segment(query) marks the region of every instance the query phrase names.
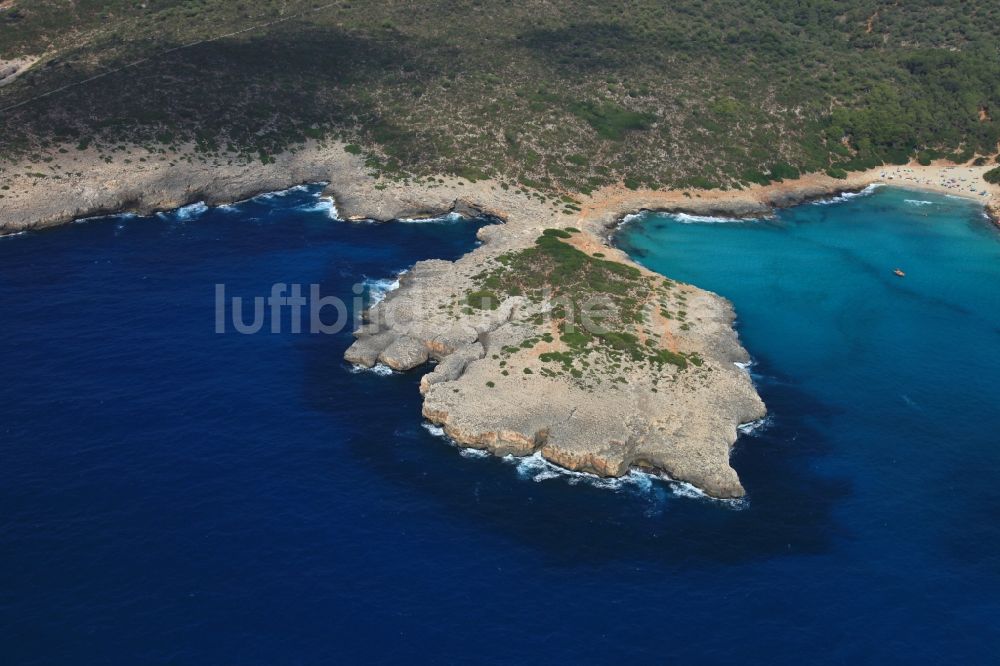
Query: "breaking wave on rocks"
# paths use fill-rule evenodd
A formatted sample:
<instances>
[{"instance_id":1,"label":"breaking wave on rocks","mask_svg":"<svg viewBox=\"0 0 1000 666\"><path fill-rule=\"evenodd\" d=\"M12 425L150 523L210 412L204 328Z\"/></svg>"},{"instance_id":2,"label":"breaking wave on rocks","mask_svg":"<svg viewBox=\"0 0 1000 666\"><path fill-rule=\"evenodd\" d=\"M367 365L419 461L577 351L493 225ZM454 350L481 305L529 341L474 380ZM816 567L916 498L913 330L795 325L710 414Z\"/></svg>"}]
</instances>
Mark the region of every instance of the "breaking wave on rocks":
<instances>
[{"instance_id":1,"label":"breaking wave on rocks","mask_svg":"<svg viewBox=\"0 0 1000 666\"><path fill-rule=\"evenodd\" d=\"M873 193L879 188L885 186L880 183L874 183L856 192L844 192L832 197L818 199L812 202L815 205L827 205L844 202L856 198L869 195Z\"/></svg>"},{"instance_id":2,"label":"breaking wave on rocks","mask_svg":"<svg viewBox=\"0 0 1000 666\"><path fill-rule=\"evenodd\" d=\"M96 220L113 220L122 221L132 219L139 217L136 213L126 212L122 212L111 215L105 215L91 216L75 219L73 223L84 223Z\"/></svg>"},{"instance_id":3,"label":"breaking wave on rocks","mask_svg":"<svg viewBox=\"0 0 1000 666\"><path fill-rule=\"evenodd\" d=\"M745 499L727 500L713 498L691 484L673 479L664 473L654 473L633 469L621 477L602 477L589 473L570 470L551 463L537 451L527 456L507 455L499 458L502 462L514 466L520 479L537 483L557 479L572 485L584 484L595 488L617 492L631 492L642 495L655 495L658 488L666 488L675 497L704 500L725 505L730 508L743 509L747 504ZM486 450L463 447L448 436L442 427L425 421L421 426L433 436L444 440L459 450L460 455L469 458L492 458L492 454Z\"/></svg>"},{"instance_id":4,"label":"breaking wave on rocks","mask_svg":"<svg viewBox=\"0 0 1000 666\"><path fill-rule=\"evenodd\" d=\"M663 212L662 214L674 221L687 224L709 224L759 222L769 219L762 216L744 217L709 215L681 212ZM618 229L631 223L642 219L651 212L649 211L643 211L641 212L628 214L623 217L617 226Z\"/></svg>"},{"instance_id":5,"label":"breaking wave on rocks","mask_svg":"<svg viewBox=\"0 0 1000 666\"><path fill-rule=\"evenodd\" d=\"M692 484L674 479L664 473L655 473L633 469L620 477L600 477L590 473L569 470L558 466L544 459L539 451L529 456L519 457L509 455L502 458L504 462L515 465L519 478L536 482L541 482L553 479L560 479L571 485L585 484L595 488L617 492L624 491L636 492L640 494L650 494L664 483L674 497L705 500L739 509L746 507L746 499L730 500L719 499L709 496Z\"/></svg>"},{"instance_id":6,"label":"breaking wave on rocks","mask_svg":"<svg viewBox=\"0 0 1000 666\"><path fill-rule=\"evenodd\" d=\"M422 427L426 430L433 436L448 439L443 427L442 427L426 421L422 423Z\"/></svg>"},{"instance_id":7,"label":"breaking wave on rocks","mask_svg":"<svg viewBox=\"0 0 1000 666\"><path fill-rule=\"evenodd\" d=\"M606 478L583 472L569 470L558 466L545 459L537 450L533 455L519 457L510 455L502 457L503 462L515 465L519 478L536 482L540 482L552 479L563 479L571 485L582 483L598 488L617 491L628 488L636 489L645 492L651 489L654 476L637 470L630 470L625 476L613 478Z\"/></svg>"},{"instance_id":8,"label":"breaking wave on rocks","mask_svg":"<svg viewBox=\"0 0 1000 666\"><path fill-rule=\"evenodd\" d=\"M630 224L638 220L642 219L644 212L640 212L638 213L631 213L626 215L622 217L617 226L619 228Z\"/></svg>"},{"instance_id":9,"label":"breaking wave on rocks","mask_svg":"<svg viewBox=\"0 0 1000 666\"><path fill-rule=\"evenodd\" d=\"M451 445L458 449L461 456L469 458L488 458L491 454L485 450L461 446L449 437L446 433L443 427L425 421L422 426L425 430L433 436L443 439Z\"/></svg>"},{"instance_id":10,"label":"breaking wave on rocks","mask_svg":"<svg viewBox=\"0 0 1000 666\"><path fill-rule=\"evenodd\" d=\"M321 196L317 193L315 202L298 207L297 210L305 212L324 212L331 220L341 220L334 198L330 196Z\"/></svg>"},{"instance_id":11,"label":"breaking wave on rocks","mask_svg":"<svg viewBox=\"0 0 1000 666\"><path fill-rule=\"evenodd\" d=\"M451 212L441 216L421 218L399 218L395 221L413 224L428 223L459 222L468 218L456 212Z\"/></svg>"},{"instance_id":12,"label":"breaking wave on rocks","mask_svg":"<svg viewBox=\"0 0 1000 666\"><path fill-rule=\"evenodd\" d=\"M443 439L459 450L459 454L468 458L488 458L491 454L485 450L460 446L445 433L444 428L429 422L423 422L422 427L433 436Z\"/></svg>"},{"instance_id":13,"label":"breaking wave on rocks","mask_svg":"<svg viewBox=\"0 0 1000 666\"><path fill-rule=\"evenodd\" d=\"M271 201L284 197L296 192L303 192L308 191L310 185L306 184L302 184L288 188L269 192L262 193L251 198L250 200L262 202Z\"/></svg>"},{"instance_id":14,"label":"breaking wave on rocks","mask_svg":"<svg viewBox=\"0 0 1000 666\"><path fill-rule=\"evenodd\" d=\"M701 215L685 213L669 213L668 215L677 222L686 223L740 223L760 221L765 218L757 217L737 217L721 216Z\"/></svg>"},{"instance_id":15,"label":"breaking wave on rocks","mask_svg":"<svg viewBox=\"0 0 1000 666\"><path fill-rule=\"evenodd\" d=\"M760 419L739 425L737 428L740 434L752 436L758 436L761 432L769 427L774 423L771 414Z\"/></svg>"},{"instance_id":16,"label":"breaking wave on rocks","mask_svg":"<svg viewBox=\"0 0 1000 666\"><path fill-rule=\"evenodd\" d=\"M208 205L203 201L199 201L179 208L169 213L165 212L160 212L156 215L163 219L168 219L172 218L181 221L187 221L196 219L206 213L209 209Z\"/></svg>"},{"instance_id":17,"label":"breaking wave on rocks","mask_svg":"<svg viewBox=\"0 0 1000 666\"><path fill-rule=\"evenodd\" d=\"M352 374L369 373L381 376L390 376L395 372L389 367L381 363L376 363L375 365L369 368L361 365L350 365L350 371Z\"/></svg>"},{"instance_id":18,"label":"breaking wave on rocks","mask_svg":"<svg viewBox=\"0 0 1000 666\"><path fill-rule=\"evenodd\" d=\"M382 278L376 279L366 278L363 283L368 291L370 299L370 307L375 305L384 300L389 293L399 288L400 284L400 277L408 272L408 270L401 270L392 278Z\"/></svg>"}]
</instances>

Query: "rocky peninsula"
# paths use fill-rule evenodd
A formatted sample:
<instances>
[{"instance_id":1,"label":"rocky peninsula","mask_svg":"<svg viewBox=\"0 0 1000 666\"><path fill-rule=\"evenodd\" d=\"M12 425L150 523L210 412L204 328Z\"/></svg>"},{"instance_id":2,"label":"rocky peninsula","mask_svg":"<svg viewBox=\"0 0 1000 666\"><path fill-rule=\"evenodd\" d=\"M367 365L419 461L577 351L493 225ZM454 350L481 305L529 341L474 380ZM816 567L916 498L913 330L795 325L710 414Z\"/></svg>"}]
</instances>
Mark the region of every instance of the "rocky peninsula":
<instances>
[{"instance_id":1,"label":"rocky peninsula","mask_svg":"<svg viewBox=\"0 0 1000 666\"><path fill-rule=\"evenodd\" d=\"M0 200L0 234L51 226L86 216L128 210L145 213L201 201L216 205L304 182L327 181L341 218L382 220L433 216L450 212L493 215L503 222L479 230L480 246L457 261L422 261L400 279L399 288L370 310L345 358L367 368L380 363L401 371L435 363L421 381L424 417L442 428L457 444L501 455L538 454L562 468L618 477L633 468L656 470L720 498L739 497L745 492L728 459L740 425L763 417L766 410L742 364L749 359L733 329L733 306L720 296L643 269L609 243L609 232L626 214L643 209L740 216L761 215L789 205L878 182L976 197L988 207L1000 200L997 187L983 184L979 168L953 165L894 167L853 174L846 181L820 175L736 191L656 191L607 186L588 195L547 194L490 181L471 182L452 177L386 181L367 173L363 158L335 145L313 144L268 163L223 164L178 158L144 163L130 156L108 162L79 151L61 153L40 164L6 166L0 174L6 187Z\"/></svg>"},{"instance_id":2,"label":"rocky peninsula","mask_svg":"<svg viewBox=\"0 0 1000 666\"><path fill-rule=\"evenodd\" d=\"M381 362L396 370L409 370L434 359L436 366L421 381L424 417L441 427L458 444L502 455L524 456L539 452L545 459L567 469L618 477L635 467L666 472L671 478L690 482L714 497L729 498L743 496L743 489L728 460L740 424L764 417L765 409L746 371L735 364L749 359L732 328L733 310L724 298L641 269L600 242L596 232L545 226L546 217L508 219L506 224L484 227L479 235L484 244L456 262L422 261L400 279L400 287L373 308L344 358L366 367Z\"/></svg>"}]
</instances>

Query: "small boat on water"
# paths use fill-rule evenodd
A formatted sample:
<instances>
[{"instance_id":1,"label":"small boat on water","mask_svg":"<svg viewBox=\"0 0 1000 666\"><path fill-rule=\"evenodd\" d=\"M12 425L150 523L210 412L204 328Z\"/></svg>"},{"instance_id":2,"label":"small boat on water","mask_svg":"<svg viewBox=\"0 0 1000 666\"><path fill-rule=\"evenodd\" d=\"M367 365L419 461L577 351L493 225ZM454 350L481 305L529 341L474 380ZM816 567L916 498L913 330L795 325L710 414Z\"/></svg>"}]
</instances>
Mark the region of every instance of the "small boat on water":
<instances>
[{"instance_id":1,"label":"small boat on water","mask_svg":"<svg viewBox=\"0 0 1000 666\"><path fill-rule=\"evenodd\" d=\"M893 271L894 274L899 277L905 277L905 272L898 268L895 268Z\"/></svg>"}]
</instances>

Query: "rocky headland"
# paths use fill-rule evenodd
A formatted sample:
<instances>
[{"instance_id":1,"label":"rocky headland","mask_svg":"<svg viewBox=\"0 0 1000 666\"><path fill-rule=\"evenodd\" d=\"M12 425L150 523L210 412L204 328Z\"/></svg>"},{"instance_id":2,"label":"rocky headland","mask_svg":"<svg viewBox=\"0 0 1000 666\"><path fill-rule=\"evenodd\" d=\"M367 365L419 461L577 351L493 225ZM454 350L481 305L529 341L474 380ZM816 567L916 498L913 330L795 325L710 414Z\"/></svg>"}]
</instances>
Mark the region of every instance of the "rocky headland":
<instances>
[{"instance_id":1,"label":"rocky headland","mask_svg":"<svg viewBox=\"0 0 1000 666\"><path fill-rule=\"evenodd\" d=\"M562 468L618 477L634 467L659 471L720 498L740 497L744 490L728 459L740 425L764 417L765 408L741 363L749 359L735 332L733 307L723 297L645 270L609 244L609 232L627 214L644 209L733 216L760 216L782 207L880 182L974 197L995 212L1000 190L981 181L982 168L950 165L891 167L851 175L844 181L820 175L736 191L657 191L607 187L586 196L571 194L554 196L489 181L470 182L452 176L408 181L380 181L366 171L363 158L335 145L310 144L269 164L204 161L182 155L148 160L136 152L109 161L79 150L63 151L35 164L6 165L0 172L5 187L0 200L0 233L15 233L125 209L144 214L201 201L218 205L304 182L327 181L341 217L383 220L432 216L454 211L467 216L489 214L503 221L479 230L480 246L457 261L419 261L387 298L372 308L345 356L350 362L369 367L380 363L401 371L435 363L421 380L424 418L440 426L456 443L502 455L538 454Z\"/></svg>"},{"instance_id":2,"label":"rocky headland","mask_svg":"<svg viewBox=\"0 0 1000 666\"><path fill-rule=\"evenodd\" d=\"M728 459L740 424L762 418L766 411L746 371L735 364L749 360L733 331L733 307L722 297L645 271L601 243L595 230L545 226L555 221L543 216L512 219L480 230L481 246L456 262L422 261L400 279L400 287L371 309L345 359L367 367L382 363L396 370L409 370L432 360L437 364L422 379L423 415L459 444L503 455L524 456L539 452L545 459L566 469L619 477L634 467L660 471L721 498L740 497L744 490Z\"/></svg>"}]
</instances>

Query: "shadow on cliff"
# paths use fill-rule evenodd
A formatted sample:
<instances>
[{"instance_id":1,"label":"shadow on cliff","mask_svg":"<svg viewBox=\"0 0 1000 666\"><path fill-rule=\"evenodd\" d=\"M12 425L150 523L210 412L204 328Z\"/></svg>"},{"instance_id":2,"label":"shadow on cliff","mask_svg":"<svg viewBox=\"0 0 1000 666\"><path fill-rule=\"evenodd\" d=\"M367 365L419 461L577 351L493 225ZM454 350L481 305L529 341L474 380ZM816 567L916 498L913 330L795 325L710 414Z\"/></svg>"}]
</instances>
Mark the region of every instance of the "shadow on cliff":
<instances>
[{"instance_id":1,"label":"shadow on cliff","mask_svg":"<svg viewBox=\"0 0 1000 666\"><path fill-rule=\"evenodd\" d=\"M660 563L674 566L737 563L780 555L817 554L827 552L844 529L832 518L833 507L850 492L846 480L821 476L810 469L829 449L824 432L838 416L785 379L768 377L766 360L759 388L773 415L773 425L754 435L743 435L732 460L749 493L749 501L740 509L715 501L676 496L664 482L656 480L644 487L629 483L615 491L563 476L536 481L514 462L490 457L466 457L444 439L432 436L420 423L419 372L383 377L361 372L350 382L359 392L352 396L350 420L357 426L345 446L361 465L386 480L426 498L473 530L484 530L531 548L554 566L597 565L620 560ZM305 398L313 408L344 419L343 404L330 394L333 374L349 372L341 359L347 340L314 339L305 341Z\"/></svg>"}]
</instances>

